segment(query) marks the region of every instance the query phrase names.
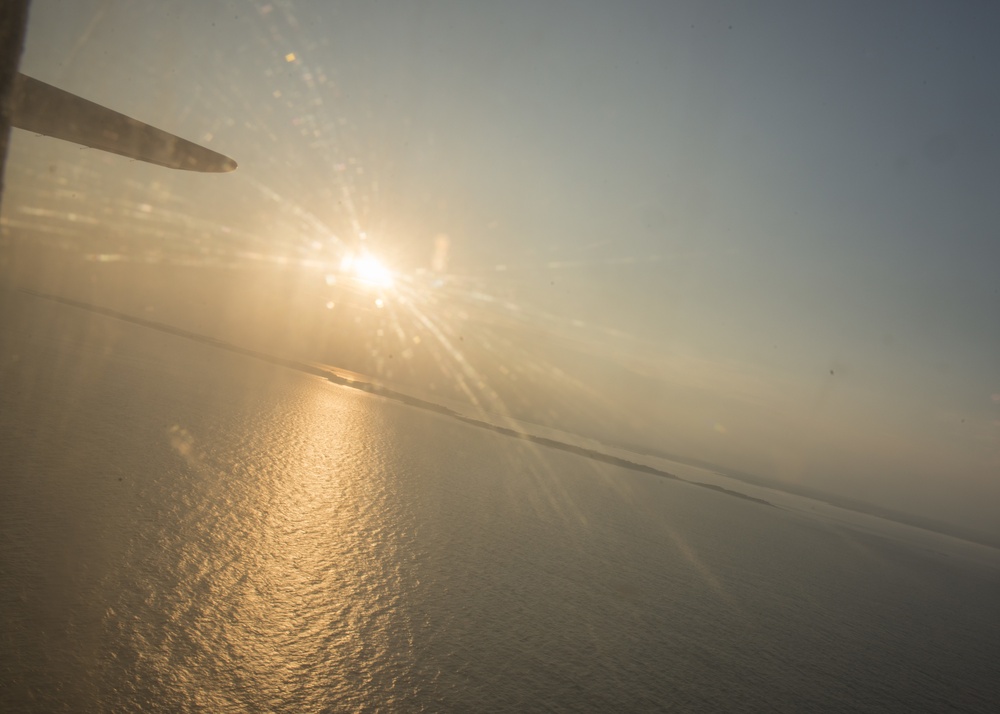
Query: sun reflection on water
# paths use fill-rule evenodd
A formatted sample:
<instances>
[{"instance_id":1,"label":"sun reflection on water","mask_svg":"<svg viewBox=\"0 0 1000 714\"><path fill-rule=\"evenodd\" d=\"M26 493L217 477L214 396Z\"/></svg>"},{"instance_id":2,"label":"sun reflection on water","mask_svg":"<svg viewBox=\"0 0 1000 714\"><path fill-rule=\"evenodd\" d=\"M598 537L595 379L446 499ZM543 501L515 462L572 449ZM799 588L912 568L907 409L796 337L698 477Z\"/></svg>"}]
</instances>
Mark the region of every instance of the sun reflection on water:
<instances>
[{"instance_id":1,"label":"sun reflection on water","mask_svg":"<svg viewBox=\"0 0 1000 714\"><path fill-rule=\"evenodd\" d=\"M412 653L405 643L410 625L402 599L414 586L397 546L415 526L384 465L386 438L379 426L380 413L371 408L370 397L334 387L316 388L312 382L281 382L288 391L262 409L241 411L234 426L245 438L223 448L203 438L204 425L169 430L170 445L186 464L176 501L184 504L171 514L183 518L175 550L165 552L157 578L176 585L162 591L158 579L147 584L163 601L159 606L169 614L166 624L149 617L126 625L126 635L138 642L186 638L185 630L197 628L201 638L183 660L189 670L211 672L185 688L197 690L214 711L233 707L244 680L256 683L249 702L292 700L299 711L324 711L333 699L360 708L386 693L368 684L382 677L405 680L413 669ZM165 647L143 668L143 676L159 681L172 676L171 647Z\"/></svg>"}]
</instances>

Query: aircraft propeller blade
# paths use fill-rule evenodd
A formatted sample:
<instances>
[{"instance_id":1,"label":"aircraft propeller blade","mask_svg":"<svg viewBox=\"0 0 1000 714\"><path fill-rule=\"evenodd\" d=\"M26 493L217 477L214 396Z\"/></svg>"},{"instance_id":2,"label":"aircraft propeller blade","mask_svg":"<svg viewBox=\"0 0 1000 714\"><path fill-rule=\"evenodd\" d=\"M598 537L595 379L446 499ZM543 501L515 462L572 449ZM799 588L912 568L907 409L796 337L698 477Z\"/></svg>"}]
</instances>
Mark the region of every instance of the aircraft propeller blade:
<instances>
[{"instance_id":1,"label":"aircraft propeller blade","mask_svg":"<svg viewBox=\"0 0 1000 714\"><path fill-rule=\"evenodd\" d=\"M11 126L166 167L199 172L230 172L237 168L236 162L231 158L28 76L18 73L14 79L10 100Z\"/></svg>"}]
</instances>

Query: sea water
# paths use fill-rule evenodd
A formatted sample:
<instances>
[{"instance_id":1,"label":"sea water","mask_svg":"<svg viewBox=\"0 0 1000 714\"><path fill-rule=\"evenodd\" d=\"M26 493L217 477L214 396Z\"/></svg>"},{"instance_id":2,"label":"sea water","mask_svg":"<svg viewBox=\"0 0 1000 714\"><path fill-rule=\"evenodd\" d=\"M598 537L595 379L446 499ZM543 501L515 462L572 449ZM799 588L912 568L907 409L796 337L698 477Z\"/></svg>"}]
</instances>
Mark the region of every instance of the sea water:
<instances>
[{"instance_id":1,"label":"sea water","mask_svg":"<svg viewBox=\"0 0 1000 714\"><path fill-rule=\"evenodd\" d=\"M1000 700L1000 577L997 570L805 515L560 452L203 344L17 293L3 294L0 345L0 710L7 711L721 711L994 711Z\"/></svg>"}]
</instances>

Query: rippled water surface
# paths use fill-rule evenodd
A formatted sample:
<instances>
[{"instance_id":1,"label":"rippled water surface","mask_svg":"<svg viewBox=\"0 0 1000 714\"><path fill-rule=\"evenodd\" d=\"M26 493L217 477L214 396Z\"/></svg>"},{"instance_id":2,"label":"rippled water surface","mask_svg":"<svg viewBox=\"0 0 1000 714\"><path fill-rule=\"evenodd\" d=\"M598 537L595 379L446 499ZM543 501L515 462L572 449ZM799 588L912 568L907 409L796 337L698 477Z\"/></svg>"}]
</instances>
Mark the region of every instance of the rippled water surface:
<instances>
[{"instance_id":1,"label":"rippled water surface","mask_svg":"<svg viewBox=\"0 0 1000 714\"><path fill-rule=\"evenodd\" d=\"M1000 697L1000 580L996 572L809 520L805 516L520 442L437 415L217 349L19 294L3 295L0 346L0 515L2 519L0 709L48 711L426 711L674 709L679 711L860 709L992 711Z\"/></svg>"}]
</instances>

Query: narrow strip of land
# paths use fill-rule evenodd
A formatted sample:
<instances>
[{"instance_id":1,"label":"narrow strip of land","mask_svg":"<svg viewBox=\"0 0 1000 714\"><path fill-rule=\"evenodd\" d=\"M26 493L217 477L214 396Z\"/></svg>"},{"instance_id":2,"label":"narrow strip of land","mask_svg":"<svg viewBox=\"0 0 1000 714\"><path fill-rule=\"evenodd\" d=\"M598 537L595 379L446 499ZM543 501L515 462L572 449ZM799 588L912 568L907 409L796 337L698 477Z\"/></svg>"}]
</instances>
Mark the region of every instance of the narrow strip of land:
<instances>
[{"instance_id":1,"label":"narrow strip of land","mask_svg":"<svg viewBox=\"0 0 1000 714\"><path fill-rule=\"evenodd\" d=\"M414 407L447 416L472 426L549 448L573 454L599 462L630 470L697 486L756 503L774 507L770 502L712 484L684 479L661 469L562 441L532 434L464 415L450 408L388 388L375 382L347 378L329 369L303 361L280 357L170 325L65 297L23 289L20 291L33 297L58 303L189 340L325 379L335 384L363 391Z\"/></svg>"}]
</instances>

